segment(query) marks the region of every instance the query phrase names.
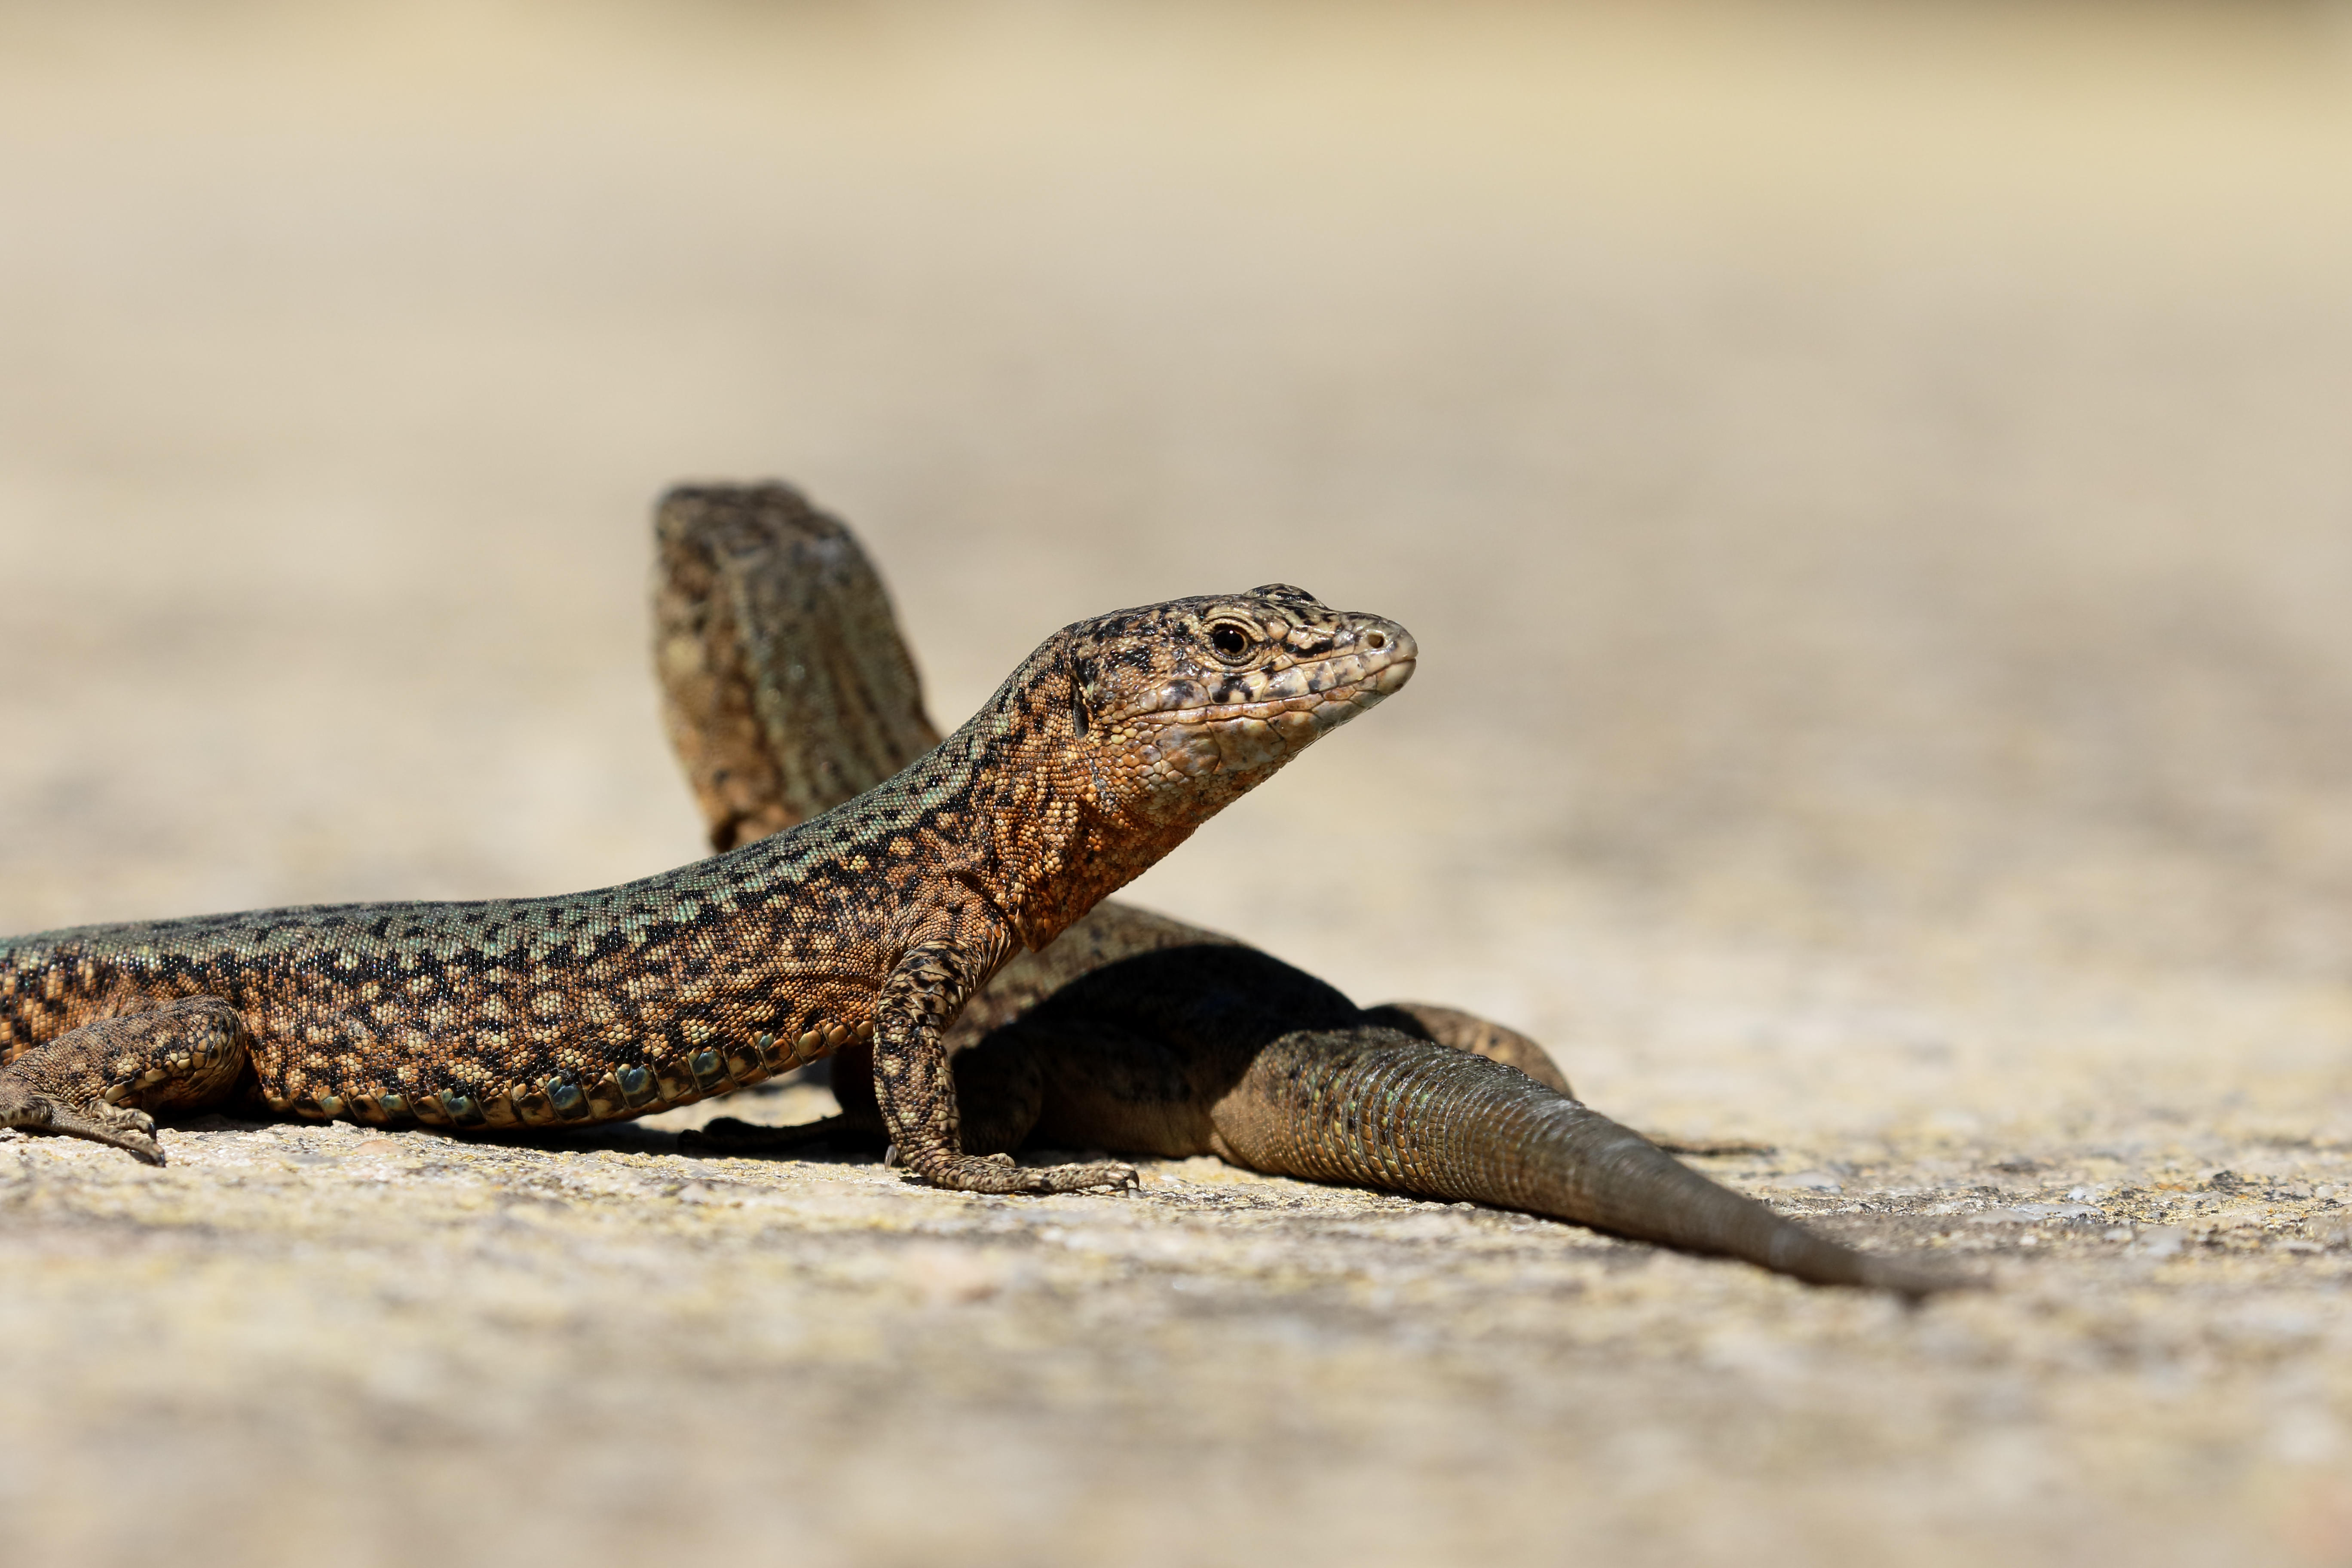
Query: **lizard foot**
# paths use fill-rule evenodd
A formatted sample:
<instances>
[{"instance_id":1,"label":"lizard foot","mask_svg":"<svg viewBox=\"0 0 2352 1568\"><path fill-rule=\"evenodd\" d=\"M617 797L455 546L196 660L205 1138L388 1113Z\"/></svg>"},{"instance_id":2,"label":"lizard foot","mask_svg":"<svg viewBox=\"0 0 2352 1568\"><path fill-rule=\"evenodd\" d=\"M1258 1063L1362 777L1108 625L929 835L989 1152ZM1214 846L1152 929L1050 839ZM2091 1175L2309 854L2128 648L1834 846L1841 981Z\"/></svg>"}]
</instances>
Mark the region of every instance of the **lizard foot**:
<instances>
[{"instance_id":1,"label":"lizard foot","mask_svg":"<svg viewBox=\"0 0 2352 1568\"><path fill-rule=\"evenodd\" d=\"M1009 1156L1001 1154L985 1156L958 1155L929 1163L916 1173L929 1184L949 1190L990 1194L1040 1194L1134 1187L1139 1184L1134 1166L1115 1162L1031 1167L1023 1167L1012 1163Z\"/></svg>"},{"instance_id":2,"label":"lizard foot","mask_svg":"<svg viewBox=\"0 0 2352 1568\"><path fill-rule=\"evenodd\" d=\"M246 1064L247 1028L240 1016L222 999L196 995L142 1011L95 1020L25 1051L0 1071L0 1125L80 1138L113 1146L153 1165L165 1163L148 1109L194 1108L214 1102L227 1091Z\"/></svg>"},{"instance_id":3,"label":"lizard foot","mask_svg":"<svg viewBox=\"0 0 2352 1568\"><path fill-rule=\"evenodd\" d=\"M164 1165L165 1156L153 1135L153 1119L142 1110L97 1101L84 1110L0 1074L0 1125L33 1131L74 1136L122 1149L146 1163Z\"/></svg>"}]
</instances>

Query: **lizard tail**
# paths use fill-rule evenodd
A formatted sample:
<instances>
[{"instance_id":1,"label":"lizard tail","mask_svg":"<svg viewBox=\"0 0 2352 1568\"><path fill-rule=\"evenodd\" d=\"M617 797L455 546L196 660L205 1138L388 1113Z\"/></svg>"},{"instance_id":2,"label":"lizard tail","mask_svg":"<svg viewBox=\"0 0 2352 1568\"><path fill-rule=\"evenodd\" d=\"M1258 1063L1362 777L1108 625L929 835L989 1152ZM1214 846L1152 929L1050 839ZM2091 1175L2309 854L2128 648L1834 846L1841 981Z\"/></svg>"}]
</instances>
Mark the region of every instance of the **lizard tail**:
<instances>
[{"instance_id":1,"label":"lizard tail","mask_svg":"<svg viewBox=\"0 0 2352 1568\"><path fill-rule=\"evenodd\" d=\"M1234 1157L1259 1170L1518 1209L1688 1251L1738 1258L1810 1283L1882 1289L1915 1299L1976 1282L1918 1259L1868 1255L1823 1237L1692 1170L1639 1134L1503 1064L1385 1031L1294 1033L1261 1050L1243 1085L1220 1106L1217 1131Z\"/></svg>"}]
</instances>

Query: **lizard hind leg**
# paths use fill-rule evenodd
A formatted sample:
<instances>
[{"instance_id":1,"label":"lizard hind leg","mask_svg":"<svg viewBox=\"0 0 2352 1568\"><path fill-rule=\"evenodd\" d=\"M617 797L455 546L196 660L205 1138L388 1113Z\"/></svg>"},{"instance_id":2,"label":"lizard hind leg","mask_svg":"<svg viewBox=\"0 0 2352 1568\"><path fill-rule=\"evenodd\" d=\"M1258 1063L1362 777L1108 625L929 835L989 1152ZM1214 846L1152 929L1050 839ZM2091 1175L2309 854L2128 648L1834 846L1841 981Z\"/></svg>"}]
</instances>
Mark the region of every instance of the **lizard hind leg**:
<instances>
[{"instance_id":1,"label":"lizard hind leg","mask_svg":"<svg viewBox=\"0 0 2352 1568\"><path fill-rule=\"evenodd\" d=\"M235 1085L247 1062L250 1036L240 1016L225 1000L194 996L143 1011L93 1021L25 1052L0 1070L0 1126L79 1137L121 1148L150 1164L164 1164L163 1153L153 1135L152 1110L191 1108L218 1100Z\"/></svg>"}]
</instances>

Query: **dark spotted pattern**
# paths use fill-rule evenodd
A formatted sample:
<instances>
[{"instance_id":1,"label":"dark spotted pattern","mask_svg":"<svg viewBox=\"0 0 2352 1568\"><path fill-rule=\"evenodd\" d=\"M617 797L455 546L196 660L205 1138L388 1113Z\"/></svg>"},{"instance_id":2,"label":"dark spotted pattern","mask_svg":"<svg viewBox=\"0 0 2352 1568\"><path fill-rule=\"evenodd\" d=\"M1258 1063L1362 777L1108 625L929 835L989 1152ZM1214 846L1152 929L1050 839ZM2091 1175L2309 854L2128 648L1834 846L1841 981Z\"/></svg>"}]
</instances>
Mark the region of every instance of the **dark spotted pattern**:
<instances>
[{"instance_id":1,"label":"dark spotted pattern","mask_svg":"<svg viewBox=\"0 0 2352 1568\"><path fill-rule=\"evenodd\" d=\"M194 1057L162 1030L139 1049L92 1052L89 1026L188 998L216 998L243 1025L243 1089L279 1112L465 1128L579 1125L699 1100L869 1039L892 1134L910 1167L944 1184L1001 1190L1058 1189L1124 1180L1124 1166L1017 1171L961 1154L941 1031L1016 948L1041 946L1317 737L1401 687L1415 662L1411 636L1381 617L1332 611L1301 590L1278 584L1237 595L1178 600L1078 623L1043 643L973 719L898 775L793 830L654 878L576 896L488 901L306 907L58 931L0 942L0 1121L100 1137L158 1159L143 1110L184 1100ZM103 1106L119 1114L107 1131L66 1124ZM86 1068L59 1078L68 1055Z\"/></svg>"}]
</instances>

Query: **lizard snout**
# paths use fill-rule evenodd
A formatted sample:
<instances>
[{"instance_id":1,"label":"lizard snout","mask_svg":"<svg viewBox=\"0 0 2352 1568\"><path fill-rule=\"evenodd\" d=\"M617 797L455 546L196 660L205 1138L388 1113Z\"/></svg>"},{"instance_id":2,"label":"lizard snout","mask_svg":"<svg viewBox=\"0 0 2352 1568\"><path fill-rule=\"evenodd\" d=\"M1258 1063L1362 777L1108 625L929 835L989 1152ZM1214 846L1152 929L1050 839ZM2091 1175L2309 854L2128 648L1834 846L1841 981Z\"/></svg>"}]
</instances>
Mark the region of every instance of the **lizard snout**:
<instances>
[{"instance_id":1,"label":"lizard snout","mask_svg":"<svg viewBox=\"0 0 2352 1568\"><path fill-rule=\"evenodd\" d=\"M1347 615L1293 637L1294 652L1255 669L1230 674L1212 692L1191 679L1169 682L1137 756L1149 775L1171 785L1221 773L1238 779L1276 768L1308 744L1391 695L1408 681L1418 661L1417 642L1399 623L1367 615Z\"/></svg>"},{"instance_id":2,"label":"lizard snout","mask_svg":"<svg viewBox=\"0 0 2352 1568\"><path fill-rule=\"evenodd\" d=\"M1418 659L1417 641L1402 625L1378 617L1361 616L1358 626L1350 629L1349 641L1365 662L1363 681L1375 694L1375 701L1402 689L1412 673Z\"/></svg>"}]
</instances>

